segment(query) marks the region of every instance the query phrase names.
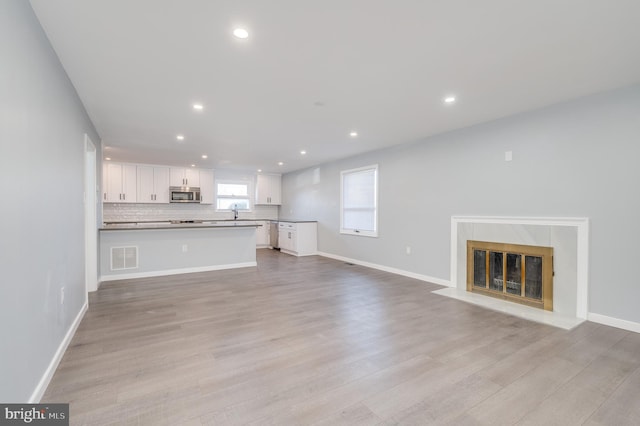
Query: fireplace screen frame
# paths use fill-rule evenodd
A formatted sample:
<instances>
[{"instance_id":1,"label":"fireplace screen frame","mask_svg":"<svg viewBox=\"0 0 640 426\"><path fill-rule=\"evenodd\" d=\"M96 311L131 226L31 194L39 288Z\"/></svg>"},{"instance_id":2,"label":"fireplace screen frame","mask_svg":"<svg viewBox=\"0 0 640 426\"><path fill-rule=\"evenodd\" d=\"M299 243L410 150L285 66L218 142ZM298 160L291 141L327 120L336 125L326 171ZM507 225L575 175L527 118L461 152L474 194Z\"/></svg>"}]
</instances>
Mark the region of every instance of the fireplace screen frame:
<instances>
[{"instance_id":1,"label":"fireplace screen frame","mask_svg":"<svg viewBox=\"0 0 640 426\"><path fill-rule=\"evenodd\" d=\"M467 291L475 292L481 294L503 299L546 310L553 311L553 247L535 246L503 243L467 240ZM540 299L526 296L525 260L527 256L542 258L542 282ZM507 254L520 256L521 277L521 295L508 291L507 285L509 281L507 277ZM491 253L502 254L502 291L492 289L490 285L490 276L491 272L490 261ZM474 284L474 252L477 250L485 252L485 288Z\"/></svg>"}]
</instances>

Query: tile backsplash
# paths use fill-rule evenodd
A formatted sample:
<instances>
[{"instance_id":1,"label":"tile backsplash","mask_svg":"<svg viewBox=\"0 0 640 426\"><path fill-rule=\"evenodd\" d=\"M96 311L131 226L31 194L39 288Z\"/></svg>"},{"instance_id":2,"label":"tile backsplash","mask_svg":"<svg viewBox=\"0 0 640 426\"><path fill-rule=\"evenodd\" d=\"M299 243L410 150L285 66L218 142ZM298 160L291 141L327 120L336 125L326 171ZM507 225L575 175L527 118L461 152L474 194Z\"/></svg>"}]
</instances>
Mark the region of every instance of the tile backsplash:
<instances>
[{"instance_id":1,"label":"tile backsplash","mask_svg":"<svg viewBox=\"0 0 640 426\"><path fill-rule=\"evenodd\" d=\"M217 212L214 205L188 204L169 204L105 203L103 206L103 222L147 221L186 220L216 220L233 219L233 213L227 211L221 212ZM253 210L249 212L239 212L239 219L278 219L278 206L261 206L254 206Z\"/></svg>"}]
</instances>

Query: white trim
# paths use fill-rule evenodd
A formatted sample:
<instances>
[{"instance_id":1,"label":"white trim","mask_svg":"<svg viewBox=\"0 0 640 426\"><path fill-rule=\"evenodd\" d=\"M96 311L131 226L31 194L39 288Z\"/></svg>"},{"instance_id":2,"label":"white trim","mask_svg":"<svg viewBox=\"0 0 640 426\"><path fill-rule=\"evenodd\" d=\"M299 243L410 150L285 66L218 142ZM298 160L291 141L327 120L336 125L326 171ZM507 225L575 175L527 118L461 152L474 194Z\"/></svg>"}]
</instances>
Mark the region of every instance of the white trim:
<instances>
[{"instance_id":1,"label":"white trim","mask_svg":"<svg viewBox=\"0 0 640 426\"><path fill-rule=\"evenodd\" d=\"M395 268L377 264L359 260L324 252L318 252L317 255L333 259L351 263L399 275L444 286L450 286L448 280L443 279L420 274Z\"/></svg>"},{"instance_id":2,"label":"white trim","mask_svg":"<svg viewBox=\"0 0 640 426\"><path fill-rule=\"evenodd\" d=\"M587 319L588 313L589 256L589 219L580 217L527 217L473 216L451 216L450 263L450 287L456 287L458 281L457 272L458 224L463 223L476 223L522 225L561 226L577 227L577 280L576 303L576 318Z\"/></svg>"},{"instance_id":3,"label":"white trim","mask_svg":"<svg viewBox=\"0 0 640 426\"><path fill-rule=\"evenodd\" d=\"M247 262L231 264L216 265L200 267L185 268L156 271L142 272L126 274L108 275L102 275L100 278L100 282L112 281L126 279L130 279L154 277L189 273L204 272L238 268L253 267L257 266L256 260L251 262Z\"/></svg>"},{"instance_id":4,"label":"white trim","mask_svg":"<svg viewBox=\"0 0 640 426\"><path fill-rule=\"evenodd\" d=\"M85 314L88 309L88 303L85 302L67 332L50 363L30 397L28 403L32 404L39 403L47 388L61 360Z\"/></svg>"},{"instance_id":5,"label":"white trim","mask_svg":"<svg viewBox=\"0 0 640 426\"><path fill-rule=\"evenodd\" d=\"M286 249L280 248L280 252L283 253L298 257L303 257L308 256L319 255L319 253L317 252L312 252L301 254L300 254L297 252Z\"/></svg>"},{"instance_id":6,"label":"white trim","mask_svg":"<svg viewBox=\"0 0 640 426\"><path fill-rule=\"evenodd\" d=\"M83 160L84 168L83 178L84 186L84 239L85 243L84 250L85 282L85 301L88 302L88 293L97 290L98 286L97 280L98 278L98 240L97 219L98 205L97 162L97 152L96 148L88 134L84 133L84 156Z\"/></svg>"},{"instance_id":7,"label":"white trim","mask_svg":"<svg viewBox=\"0 0 640 426\"><path fill-rule=\"evenodd\" d=\"M589 321L601 324L618 328L638 333L640 333L640 323L635 322L616 318L590 312L588 315L588 319Z\"/></svg>"}]
</instances>

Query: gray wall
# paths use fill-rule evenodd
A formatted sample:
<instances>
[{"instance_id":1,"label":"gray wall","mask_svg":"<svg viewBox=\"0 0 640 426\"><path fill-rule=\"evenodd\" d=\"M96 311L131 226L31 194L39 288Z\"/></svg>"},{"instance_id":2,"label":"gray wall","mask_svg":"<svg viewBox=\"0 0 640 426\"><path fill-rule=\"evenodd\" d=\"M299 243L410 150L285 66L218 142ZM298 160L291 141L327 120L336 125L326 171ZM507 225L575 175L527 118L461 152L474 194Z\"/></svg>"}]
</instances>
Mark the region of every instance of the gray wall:
<instances>
[{"instance_id":1,"label":"gray wall","mask_svg":"<svg viewBox=\"0 0 640 426\"><path fill-rule=\"evenodd\" d=\"M455 215L534 216L590 217L591 230L589 312L640 323L640 281L634 267L638 262L640 194L640 85L574 101L425 139L421 141L363 155L283 176L283 203L279 216L318 220L318 243L320 251L448 280L450 260L450 217ZM379 239L339 234L339 171L379 163ZM513 162L504 162L504 152L513 150ZM405 246L412 246L412 255L405 254Z\"/></svg>"},{"instance_id":2,"label":"gray wall","mask_svg":"<svg viewBox=\"0 0 640 426\"><path fill-rule=\"evenodd\" d=\"M99 139L74 89L39 24L28 2L23 0L3 0L0 4L0 181L2 198L0 228L1 243L0 326L0 402L26 402L32 394L85 301L84 264L83 191L84 133L88 133L100 152ZM65 286L65 303L60 305L60 289Z\"/></svg>"}]
</instances>

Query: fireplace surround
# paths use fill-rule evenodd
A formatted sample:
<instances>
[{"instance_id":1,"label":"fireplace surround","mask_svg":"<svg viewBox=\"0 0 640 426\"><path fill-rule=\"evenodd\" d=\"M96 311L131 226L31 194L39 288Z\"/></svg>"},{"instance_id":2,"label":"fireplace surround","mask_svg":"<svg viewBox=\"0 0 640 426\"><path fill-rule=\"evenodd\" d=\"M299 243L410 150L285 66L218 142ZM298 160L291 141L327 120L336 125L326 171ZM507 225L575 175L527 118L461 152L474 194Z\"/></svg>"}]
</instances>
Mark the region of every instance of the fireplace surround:
<instances>
[{"instance_id":1,"label":"fireplace surround","mask_svg":"<svg viewBox=\"0 0 640 426\"><path fill-rule=\"evenodd\" d=\"M527 217L485 216L451 216L450 274L449 287L434 291L435 293L513 315L566 329L571 329L586 319L588 310L589 255L589 219L584 217ZM485 241L501 241L516 244L545 246L554 247L553 311L547 311L467 291L466 260L466 240Z\"/></svg>"}]
</instances>

